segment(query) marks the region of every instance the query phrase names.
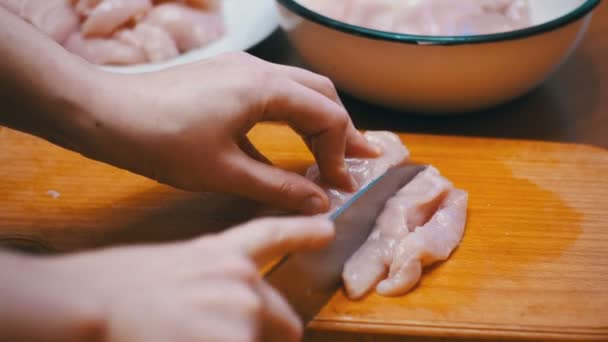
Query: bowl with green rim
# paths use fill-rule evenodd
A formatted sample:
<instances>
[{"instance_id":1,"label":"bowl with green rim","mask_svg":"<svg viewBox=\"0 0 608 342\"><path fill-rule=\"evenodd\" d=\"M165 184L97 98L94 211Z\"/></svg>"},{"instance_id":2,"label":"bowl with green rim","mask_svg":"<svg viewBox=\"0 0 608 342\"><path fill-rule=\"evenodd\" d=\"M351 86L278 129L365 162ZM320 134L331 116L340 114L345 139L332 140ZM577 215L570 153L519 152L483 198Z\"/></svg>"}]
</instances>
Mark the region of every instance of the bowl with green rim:
<instances>
[{"instance_id":1,"label":"bowl with green rim","mask_svg":"<svg viewBox=\"0 0 608 342\"><path fill-rule=\"evenodd\" d=\"M350 24L328 17L305 6L305 0L277 0L281 20L281 26L286 32L291 43L306 64L313 70L330 78L340 90L365 101L389 108L405 111L434 114L445 114L477 111L504 103L527 93L539 85L561 66L581 42L591 21L593 11L601 0L529 0L532 25L522 29L507 32L481 35L457 36L422 36L375 30Z\"/></svg>"}]
</instances>

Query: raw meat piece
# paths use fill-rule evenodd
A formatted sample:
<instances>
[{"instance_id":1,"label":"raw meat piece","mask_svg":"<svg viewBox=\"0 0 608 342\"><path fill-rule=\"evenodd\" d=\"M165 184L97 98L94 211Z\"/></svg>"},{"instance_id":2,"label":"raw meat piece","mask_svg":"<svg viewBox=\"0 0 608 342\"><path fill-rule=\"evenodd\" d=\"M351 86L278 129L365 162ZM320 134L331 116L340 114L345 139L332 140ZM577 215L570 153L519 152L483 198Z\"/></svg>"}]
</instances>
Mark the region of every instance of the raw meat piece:
<instances>
[{"instance_id":1,"label":"raw meat piece","mask_svg":"<svg viewBox=\"0 0 608 342\"><path fill-rule=\"evenodd\" d=\"M182 0L182 2L183 2L190 6L201 9L208 10L216 10L220 8L221 6L221 0Z\"/></svg>"},{"instance_id":2,"label":"raw meat piece","mask_svg":"<svg viewBox=\"0 0 608 342\"><path fill-rule=\"evenodd\" d=\"M102 0L91 12L82 25L82 32L85 37L98 36L106 36L110 35L130 20L143 15L152 8L152 3L148 0Z\"/></svg>"},{"instance_id":3,"label":"raw meat piece","mask_svg":"<svg viewBox=\"0 0 608 342\"><path fill-rule=\"evenodd\" d=\"M523 28L531 24L528 0L406 0L337 0L333 1L317 0L302 0L303 4L320 13L335 19L356 25L378 30L410 34L440 36L448 36L486 34L509 31Z\"/></svg>"},{"instance_id":4,"label":"raw meat piece","mask_svg":"<svg viewBox=\"0 0 608 342\"><path fill-rule=\"evenodd\" d=\"M77 13L82 16L89 16L97 6L102 0L75 0L74 3L75 3L74 7Z\"/></svg>"},{"instance_id":5,"label":"raw meat piece","mask_svg":"<svg viewBox=\"0 0 608 342\"><path fill-rule=\"evenodd\" d=\"M178 56L180 52L185 52L205 46L218 39L225 33L220 0L0 0L1 6L28 21L72 52L96 64L124 65L164 61Z\"/></svg>"},{"instance_id":6,"label":"raw meat piece","mask_svg":"<svg viewBox=\"0 0 608 342\"><path fill-rule=\"evenodd\" d=\"M416 228L425 224L435 212L448 192L452 189L452 185L448 180L441 176L435 168L429 167L419 174L407 185L388 201L377 221L373 231L368 239L350 259L345 265L343 275L345 287L350 298L360 298L376 285L385 275L394 258L396 248L403 239Z\"/></svg>"},{"instance_id":7,"label":"raw meat piece","mask_svg":"<svg viewBox=\"0 0 608 342\"><path fill-rule=\"evenodd\" d=\"M375 286L378 293L385 295L397 295L406 293L416 284L421 275L422 267L437 261L447 259L462 239L466 219L467 193L461 190L454 189L452 183L442 176L436 168L429 166L398 192L388 201L377 220L373 231L365 243L351 257L344 266L343 279L347 293L350 298L360 298ZM348 170L363 187L392 167L406 161L409 157L409 152L396 135L388 132L367 132L364 137L373 144L382 149L383 154L375 159L346 159ZM350 199L352 194L326 188L333 210ZM321 185L318 167L314 166L307 171L307 177ZM390 277L382 281L388 273Z\"/></svg>"},{"instance_id":8,"label":"raw meat piece","mask_svg":"<svg viewBox=\"0 0 608 342\"><path fill-rule=\"evenodd\" d=\"M389 132L375 131L377 132L367 132L364 136L371 144L381 149L382 154L379 158L371 159L362 159L346 158L347 169L361 187L366 185L384 173L391 167L404 162L409 158L409 152L401 142L398 136ZM342 205L351 198L353 194L335 189L326 189L328 194L332 208ZM319 184L321 184L320 176L318 167L314 164L307 172L306 177L314 181Z\"/></svg>"},{"instance_id":9,"label":"raw meat piece","mask_svg":"<svg viewBox=\"0 0 608 342\"><path fill-rule=\"evenodd\" d=\"M393 30L400 32L411 32L416 34L441 36L446 35L463 35L486 34L515 30L529 25L529 19L526 0L497 1L483 0L462 0L458 1L428 0L424 4L404 5L400 9L398 18L394 25Z\"/></svg>"},{"instance_id":10,"label":"raw meat piece","mask_svg":"<svg viewBox=\"0 0 608 342\"><path fill-rule=\"evenodd\" d=\"M438 261L446 260L462 239L466 222L466 212L468 200L468 194L461 190L451 190L433 217L425 224L406 236L397 246L387 279L380 282L375 290L380 294L387 296L401 295L410 290L418 281L421 275L422 268Z\"/></svg>"},{"instance_id":11,"label":"raw meat piece","mask_svg":"<svg viewBox=\"0 0 608 342\"><path fill-rule=\"evenodd\" d=\"M147 62L147 56L143 50L130 44L117 39L95 38L84 38L80 32L76 32L69 37L65 44L66 49L84 58L92 63L99 64L105 64L122 65L142 63Z\"/></svg>"},{"instance_id":12,"label":"raw meat piece","mask_svg":"<svg viewBox=\"0 0 608 342\"><path fill-rule=\"evenodd\" d=\"M59 43L63 43L71 33L75 32L78 28L79 21L77 15L71 6L69 0L47 0L43 1L37 0L0 0L0 4L15 14L28 21L33 25Z\"/></svg>"},{"instance_id":13,"label":"raw meat piece","mask_svg":"<svg viewBox=\"0 0 608 342\"><path fill-rule=\"evenodd\" d=\"M143 22L160 27L169 33L177 45L178 49L182 52L191 50L205 45L219 38L223 33L223 25L220 13L214 12L205 12L193 9L184 5L177 3L166 3L154 7L147 15Z\"/></svg>"},{"instance_id":14,"label":"raw meat piece","mask_svg":"<svg viewBox=\"0 0 608 342\"><path fill-rule=\"evenodd\" d=\"M154 62L161 62L175 57L179 54L177 46L171 36L165 31L162 28L144 23L141 23L136 26L134 30L124 30L116 34L116 36L120 41L131 45L144 51L147 61Z\"/></svg>"}]
</instances>

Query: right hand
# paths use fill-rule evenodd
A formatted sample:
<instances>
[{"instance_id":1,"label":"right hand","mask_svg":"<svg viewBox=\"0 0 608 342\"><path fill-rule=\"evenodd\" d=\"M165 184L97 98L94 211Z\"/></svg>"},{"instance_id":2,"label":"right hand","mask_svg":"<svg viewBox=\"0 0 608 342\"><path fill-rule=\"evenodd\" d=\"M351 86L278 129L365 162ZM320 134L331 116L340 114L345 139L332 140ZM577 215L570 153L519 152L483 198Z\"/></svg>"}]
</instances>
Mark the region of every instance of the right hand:
<instances>
[{"instance_id":1,"label":"right hand","mask_svg":"<svg viewBox=\"0 0 608 342\"><path fill-rule=\"evenodd\" d=\"M94 297L100 305L104 324L102 335L106 341L270 341L296 341L301 338L302 326L298 317L278 292L265 282L258 272L256 263L297 250L319 247L332 239L334 234L332 222L322 218L259 219L219 234L183 243L161 246L117 248L99 252L58 258L51 262L62 277L57 284L67 296L81 293L88 298Z\"/></svg>"}]
</instances>

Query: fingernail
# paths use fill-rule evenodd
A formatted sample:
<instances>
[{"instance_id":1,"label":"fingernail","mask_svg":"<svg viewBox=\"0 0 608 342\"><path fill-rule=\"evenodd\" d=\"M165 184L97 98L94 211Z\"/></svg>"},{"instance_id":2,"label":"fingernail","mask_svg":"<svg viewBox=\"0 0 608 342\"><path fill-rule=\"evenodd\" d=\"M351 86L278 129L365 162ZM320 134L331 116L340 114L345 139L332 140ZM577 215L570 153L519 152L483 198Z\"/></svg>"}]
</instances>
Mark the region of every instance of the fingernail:
<instances>
[{"instance_id":1,"label":"fingernail","mask_svg":"<svg viewBox=\"0 0 608 342\"><path fill-rule=\"evenodd\" d=\"M325 201L317 195L313 195L305 200L302 206L302 209L303 213L308 214L317 214L323 212L327 210Z\"/></svg>"}]
</instances>

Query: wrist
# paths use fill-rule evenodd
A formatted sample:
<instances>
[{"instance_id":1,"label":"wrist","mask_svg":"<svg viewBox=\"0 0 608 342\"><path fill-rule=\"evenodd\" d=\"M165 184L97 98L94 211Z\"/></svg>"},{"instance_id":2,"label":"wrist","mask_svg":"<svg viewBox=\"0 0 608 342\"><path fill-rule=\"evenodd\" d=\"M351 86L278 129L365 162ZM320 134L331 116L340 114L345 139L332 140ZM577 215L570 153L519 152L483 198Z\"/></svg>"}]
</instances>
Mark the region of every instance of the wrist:
<instances>
[{"instance_id":1,"label":"wrist","mask_svg":"<svg viewBox=\"0 0 608 342\"><path fill-rule=\"evenodd\" d=\"M141 107L142 101L151 101L146 96L142 96L140 87L139 76L115 74L96 70L96 75L93 79L94 86L89 88L90 96L85 96L80 104L86 114L78 118L75 130L72 135L79 144L76 150L87 157L113 165L136 173L149 176L154 174L149 170L154 164L154 155L152 146L153 139L149 125L156 120L149 117L150 113L142 112Z\"/></svg>"},{"instance_id":2,"label":"wrist","mask_svg":"<svg viewBox=\"0 0 608 342\"><path fill-rule=\"evenodd\" d=\"M70 58L56 67L57 74L50 77L61 80L62 84L46 90L46 103L49 120L53 122L47 126L49 131L43 136L48 140L59 145L84 154L96 144L90 141L100 118L96 112L95 105L98 97L105 87L107 75L94 67L77 58Z\"/></svg>"},{"instance_id":3,"label":"wrist","mask_svg":"<svg viewBox=\"0 0 608 342\"><path fill-rule=\"evenodd\" d=\"M59 103L61 114L56 116L60 120L55 127L56 135L49 138L52 142L75 151L87 157L141 174L149 175L149 154L145 153L147 144L143 128L148 122L135 110L130 107L135 106L139 99L134 98L137 76L108 73L89 64L75 68L68 67L64 74L66 85L61 91L55 94L55 102Z\"/></svg>"}]
</instances>

